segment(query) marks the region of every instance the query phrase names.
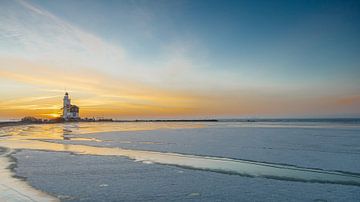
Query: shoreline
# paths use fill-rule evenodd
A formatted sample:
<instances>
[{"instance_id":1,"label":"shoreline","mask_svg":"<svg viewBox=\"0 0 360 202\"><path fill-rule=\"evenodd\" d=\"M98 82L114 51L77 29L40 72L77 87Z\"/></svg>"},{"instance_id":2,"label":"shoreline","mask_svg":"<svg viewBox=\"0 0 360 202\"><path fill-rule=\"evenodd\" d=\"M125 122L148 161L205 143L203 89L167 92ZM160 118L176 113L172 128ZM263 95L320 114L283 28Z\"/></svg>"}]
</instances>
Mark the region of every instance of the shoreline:
<instances>
[{"instance_id":1,"label":"shoreline","mask_svg":"<svg viewBox=\"0 0 360 202\"><path fill-rule=\"evenodd\" d=\"M16 163L11 155L15 151L8 148L0 147L0 180L1 178L0 185L0 201L37 201L41 202L46 201L59 202L59 199L44 192L36 189L30 186L25 180L15 176L13 170Z\"/></svg>"},{"instance_id":2,"label":"shoreline","mask_svg":"<svg viewBox=\"0 0 360 202\"><path fill-rule=\"evenodd\" d=\"M217 119L174 119L164 120L160 119L148 120L144 119L146 120L80 120L60 121L41 121L43 122L38 121L34 122L20 121L12 121L0 122L0 127L13 126L21 125L36 124L48 124L67 123L90 123L94 122L98 123L107 122L120 122L118 123L126 122L124 123L131 122L219 122L219 120Z\"/></svg>"},{"instance_id":3,"label":"shoreline","mask_svg":"<svg viewBox=\"0 0 360 202\"><path fill-rule=\"evenodd\" d=\"M56 121L52 120L46 121L33 121L35 122L27 121L12 121L0 122L0 127L14 126L36 124L47 124L70 123L101 123L105 122L116 123L157 123L162 122L166 123L167 122L174 123L179 122L177 123L186 122L251 122L269 122L267 123L278 122L286 123L289 122L319 122L317 123L326 122L331 122L338 123L336 122L345 123L343 122L359 124L360 122L360 118L248 118L250 119L243 118L238 119L146 119L124 120L103 119L97 120L87 119L64 121Z\"/></svg>"},{"instance_id":4,"label":"shoreline","mask_svg":"<svg viewBox=\"0 0 360 202\"><path fill-rule=\"evenodd\" d=\"M29 124L31 123L26 123L18 121L19 122L0 122L0 129L1 127L16 126Z\"/></svg>"},{"instance_id":5,"label":"shoreline","mask_svg":"<svg viewBox=\"0 0 360 202\"><path fill-rule=\"evenodd\" d=\"M190 122L197 123L229 123L233 122L240 123L266 123L270 124L275 123L279 123L286 124L291 122L296 123L317 123L321 124L324 123L341 124L345 124L350 126L353 125L360 125L360 118L323 118L319 119L307 118L298 119L294 118L274 119L255 118L253 119L171 119L167 120L162 119L158 119L150 120L152 119L136 120L111 120L113 119L105 120L82 120L60 121L38 121L34 122L26 121L12 121L0 122L0 128L7 127L15 126L36 125L49 124L82 123L192 123Z\"/></svg>"}]
</instances>

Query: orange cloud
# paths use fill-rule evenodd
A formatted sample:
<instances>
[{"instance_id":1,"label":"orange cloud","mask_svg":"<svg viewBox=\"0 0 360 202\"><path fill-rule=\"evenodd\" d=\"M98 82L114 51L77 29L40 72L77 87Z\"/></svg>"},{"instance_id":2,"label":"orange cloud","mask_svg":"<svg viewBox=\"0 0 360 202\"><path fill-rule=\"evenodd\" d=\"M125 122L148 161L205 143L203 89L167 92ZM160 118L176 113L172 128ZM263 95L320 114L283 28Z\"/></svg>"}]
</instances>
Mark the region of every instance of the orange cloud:
<instances>
[{"instance_id":1,"label":"orange cloud","mask_svg":"<svg viewBox=\"0 0 360 202\"><path fill-rule=\"evenodd\" d=\"M360 95L354 95L356 96L345 97L337 100L336 103L339 105L343 105L347 106L352 105L358 105L360 108Z\"/></svg>"}]
</instances>

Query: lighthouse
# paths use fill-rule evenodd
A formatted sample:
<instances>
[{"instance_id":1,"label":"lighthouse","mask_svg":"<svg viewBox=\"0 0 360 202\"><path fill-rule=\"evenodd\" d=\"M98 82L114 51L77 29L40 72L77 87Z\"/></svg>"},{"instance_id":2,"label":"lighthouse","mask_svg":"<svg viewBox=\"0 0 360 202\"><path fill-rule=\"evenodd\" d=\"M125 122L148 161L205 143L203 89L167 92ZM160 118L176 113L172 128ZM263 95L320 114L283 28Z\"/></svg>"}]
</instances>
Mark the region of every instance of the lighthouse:
<instances>
[{"instance_id":1,"label":"lighthouse","mask_svg":"<svg viewBox=\"0 0 360 202\"><path fill-rule=\"evenodd\" d=\"M63 99L63 119L67 121L70 120L78 120L79 118L79 107L75 105L71 105L71 99L69 98L69 94L66 92Z\"/></svg>"}]
</instances>

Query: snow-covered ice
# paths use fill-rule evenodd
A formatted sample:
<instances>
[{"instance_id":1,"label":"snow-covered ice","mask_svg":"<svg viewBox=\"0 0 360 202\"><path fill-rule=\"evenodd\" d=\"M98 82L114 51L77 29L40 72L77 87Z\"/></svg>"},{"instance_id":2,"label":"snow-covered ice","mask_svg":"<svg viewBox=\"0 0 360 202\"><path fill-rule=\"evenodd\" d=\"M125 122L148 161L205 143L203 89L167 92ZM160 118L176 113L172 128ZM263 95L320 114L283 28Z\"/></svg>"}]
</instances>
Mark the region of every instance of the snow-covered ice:
<instances>
[{"instance_id":1,"label":"snow-covered ice","mask_svg":"<svg viewBox=\"0 0 360 202\"><path fill-rule=\"evenodd\" d=\"M0 146L23 150L13 155L18 159L16 174L22 177L26 177L31 185L43 191L50 193L65 201L90 200L115 200L121 197L126 200L198 200L232 201L236 200L261 201L265 200L276 201L298 201L309 200L352 201L360 199L360 186L354 186L360 177L360 127L357 123L353 124L283 123L235 123L224 123L179 124L149 123L143 124L109 123L108 127L103 122L99 128L96 123L58 124L45 128L35 125L29 128L7 129L5 133L11 135L1 137ZM71 189L78 189L82 186L80 193L74 193ZM343 182L345 178L354 181L350 183ZM210 191L210 187L217 187L216 191ZM70 153L61 153L53 151L72 152ZM336 176L342 179L332 179ZM90 174L84 170L89 169ZM260 177L251 178L243 176ZM63 187L65 182L67 188Z\"/></svg>"}]
</instances>

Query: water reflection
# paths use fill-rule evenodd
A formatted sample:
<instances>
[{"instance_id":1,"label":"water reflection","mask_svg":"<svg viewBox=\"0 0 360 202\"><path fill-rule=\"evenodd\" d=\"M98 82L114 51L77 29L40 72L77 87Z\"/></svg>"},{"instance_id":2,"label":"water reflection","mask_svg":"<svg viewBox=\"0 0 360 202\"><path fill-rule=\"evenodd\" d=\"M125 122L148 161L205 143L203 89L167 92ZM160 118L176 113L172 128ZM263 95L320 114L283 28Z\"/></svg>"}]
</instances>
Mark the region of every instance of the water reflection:
<instances>
[{"instance_id":1,"label":"water reflection","mask_svg":"<svg viewBox=\"0 0 360 202\"><path fill-rule=\"evenodd\" d=\"M78 123L74 123L74 125L67 124L63 124L63 132L62 137L63 135L63 140L71 140L71 135L73 127L76 130L80 129L79 128Z\"/></svg>"}]
</instances>

